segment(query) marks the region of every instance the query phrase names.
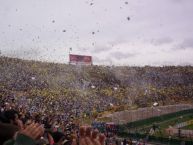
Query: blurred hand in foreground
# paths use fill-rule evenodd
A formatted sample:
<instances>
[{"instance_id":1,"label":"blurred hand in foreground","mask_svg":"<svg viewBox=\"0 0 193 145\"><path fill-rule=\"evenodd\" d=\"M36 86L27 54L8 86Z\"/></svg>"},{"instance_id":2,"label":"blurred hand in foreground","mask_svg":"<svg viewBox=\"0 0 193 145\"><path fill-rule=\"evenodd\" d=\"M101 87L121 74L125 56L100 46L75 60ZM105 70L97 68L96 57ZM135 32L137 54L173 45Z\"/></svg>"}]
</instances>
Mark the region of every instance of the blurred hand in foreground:
<instances>
[{"instance_id":1,"label":"blurred hand in foreground","mask_svg":"<svg viewBox=\"0 0 193 145\"><path fill-rule=\"evenodd\" d=\"M72 145L103 145L105 144L105 137L104 135L99 133L98 130L96 130L92 131L91 127L86 126L82 126L81 128L80 126L80 136L78 140L76 139L74 139ZM79 144L78 143L79 141Z\"/></svg>"},{"instance_id":2,"label":"blurred hand in foreground","mask_svg":"<svg viewBox=\"0 0 193 145\"><path fill-rule=\"evenodd\" d=\"M36 123L33 123L28 126L23 130L19 132L19 133L27 136L35 140L40 138L43 134L44 133L44 129L40 124Z\"/></svg>"}]
</instances>

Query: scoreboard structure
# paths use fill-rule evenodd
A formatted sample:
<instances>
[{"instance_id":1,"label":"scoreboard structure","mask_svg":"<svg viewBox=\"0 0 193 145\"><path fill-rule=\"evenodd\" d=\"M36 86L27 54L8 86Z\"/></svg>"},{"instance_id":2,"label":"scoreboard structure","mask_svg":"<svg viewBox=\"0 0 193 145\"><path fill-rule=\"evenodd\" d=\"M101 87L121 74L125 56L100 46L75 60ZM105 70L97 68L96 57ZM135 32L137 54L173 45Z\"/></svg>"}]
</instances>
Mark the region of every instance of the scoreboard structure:
<instances>
[{"instance_id":1,"label":"scoreboard structure","mask_svg":"<svg viewBox=\"0 0 193 145\"><path fill-rule=\"evenodd\" d=\"M69 64L80 65L92 65L93 64L92 60L92 56L81 55L69 54Z\"/></svg>"}]
</instances>

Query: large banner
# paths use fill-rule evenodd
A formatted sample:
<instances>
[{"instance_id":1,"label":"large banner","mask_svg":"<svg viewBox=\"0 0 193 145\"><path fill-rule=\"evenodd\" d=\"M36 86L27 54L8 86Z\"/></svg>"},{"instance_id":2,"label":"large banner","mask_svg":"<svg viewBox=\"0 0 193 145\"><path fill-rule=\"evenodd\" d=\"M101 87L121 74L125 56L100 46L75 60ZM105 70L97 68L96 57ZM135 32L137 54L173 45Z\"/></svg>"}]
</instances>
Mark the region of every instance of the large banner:
<instances>
[{"instance_id":1,"label":"large banner","mask_svg":"<svg viewBox=\"0 0 193 145\"><path fill-rule=\"evenodd\" d=\"M72 64L79 64L88 65L92 65L92 56L77 55L71 54L69 56L69 63Z\"/></svg>"}]
</instances>

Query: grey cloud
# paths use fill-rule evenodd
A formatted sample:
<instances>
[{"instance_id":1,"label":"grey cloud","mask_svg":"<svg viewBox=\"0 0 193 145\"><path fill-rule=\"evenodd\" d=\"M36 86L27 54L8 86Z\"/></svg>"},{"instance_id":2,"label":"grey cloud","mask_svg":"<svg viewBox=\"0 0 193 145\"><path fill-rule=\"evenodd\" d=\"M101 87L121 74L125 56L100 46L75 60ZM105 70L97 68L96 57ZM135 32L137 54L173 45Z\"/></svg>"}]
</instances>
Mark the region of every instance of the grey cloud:
<instances>
[{"instance_id":1,"label":"grey cloud","mask_svg":"<svg viewBox=\"0 0 193 145\"><path fill-rule=\"evenodd\" d=\"M117 51L118 52L114 52L110 53L110 57L112 57L119 60L122 59L126 59L130 57L134 57L138 54L132 53L124 53Z\"/></svg>"},{"instance_id":2,"label":"grey cloud","mask_svg":"<svg viewBox=\"0 0 193 145\"><path fill-rule=\"evenodd\" d=\"M175 3L179 3L185 0L170 0ZM186 1L187 1L188 0L186 0Z\"/></svg>"},{"instance_id":3,"label":"grey cloud","mask_svg":"<svg viewBox=\"0 0 193 145\"><path fill-rule=\"evenodd\" d=\"M183 0L170 0L175 3L177 2L181 2Z\"/></svg>"},{"instance_id":4,"label":"grey cloud","mask_svg":"<svg viewBox=\"0 0 193 145\"><path fill-rule=\"evenodd\" d=\"M158 45L162 45L170 43L174 42L173 41L173 39L169 37L165 37L161 38L152 40L152 44L157 46Z\"/></svg>"},{"instance_id":5,"label":"grey cloud","mask_svg":"<svg viewBox=\"0 0 193 145\"><path fill-rule=\"evenodd\" d=\"M93 58L94 62L101 64L111 64L112 62L112 60L108 57L109 58L105 58L101 59L95 56Z\"/></svg>"},{"instance_id":6,"label":"grey cloud","mask_svg":"<svg viewBox=\"0 0 193 145\"><path fill-rule=\"evenodd\" d=\"M175 64L175 62L173 61L165 61L158 63L158 65L163 64L165 65L163 66L174 66Z\"/></svg>"},{"instance_id":7,"label":"grey cloud","mask_svg":"<svg viewBox=\"0 0 193 145\"><path fill-rule=\"evenodd\" d=\"M112 50L113 48L112 47L104 46L100 45L102 46L98 45L96 45L91 51L91 52L96 53L100 53Z\"/></svg>"},{"instance_id":8,"label":"grey cloud","mask_svg":"<svg viewBox=\"0 0 193 145\"><path fill-rule=\"evenodd\" d=\"M176 46L175 45L175 49L193 49L193 38L190 38L186 39L180 44Z\"/></svg>"},{"instance_id":9,"label":"grey cloud","mask_svg":"<svg viewBox=\"0 0 193 145\"><path fill-rule=\"evenodd\" d=\"M128 63L127 58L131 60L140 55L142 60L135 63L137 65L149 64L155 60L165 61L163 60L182 61L184 62L192 60L190 53L185 53L183 59L180 59L176 56L181 55L180 50L174 54L170 53L178 48L187 49L187 43L182 43L184 38L193 36L192 25L192 18L193 14L192 4L193 0L150 0L146 1L140 0L130 0L128 5L123 4L125 2L108 0L97 0L93 7L91 7L80 0L65 1L61 0L56 1L50 0L42 0L41 2L37 0L25 1L27 0L20 0L20 2L7 0L0 0L0 18L3 20L0 24L1 29L0 34L0 45L2 55L7 54L26 58L29 57L36 59L40 58L47 61L68 62L68 50L69 46L73 48L73 53L78 54L86 54L98 56L100 60L105 59L103 65L107 60L105 56L113 60L116 65L117 63L116 59L120 58L120 63ZM49 48L52 47L56 48L56 53L49 49L46 51L42 46L44 45ZM139 52L136 54L125 54L124 47L128 47L129 53ZM44 49L40 51L33 49L34 50L27 50L33 46ZM147 42L150 38L159 39L149 46L151 42ZM122 52L122 55L114 53L110 55L110 52L118 51ZM95 31L100 29L100 32L92 36L92 31ZM21 44L27 49L24 54L25 49L18 49ZM40 39L33 41L34 36L40 36ZM162 37L170 37L174 39L173 43L172 41ZM127 20L128 15L134 18L130 21ZM84 47L79 50L79 45ZM94 41L95 43L102 46L95 46ZM149 50L153 46L155 46L153 50ZM15 53L11 48L15 47ZM65 29L66 33L61 32ZM12 43L13 38L16 42ZM149 60L151 57L156 59ZM122 9L118 9L121 5ZM55 19L55 23L51 22ZM175 46L177 48L170 49ZM19 10L16 13L15 9ZM22 27L23 31L19 30ZM65 4L67 7L63 8ZM121 48L118 50L115 48ZM138 49L140 47L143 49Z\"/></svg>"},{"instance_id":10,"label":"grey cloud","mask_svg":"<svg viewBox=\"0 0 193 145\"><path fill-rule=\"evenodd\" d=\"M114 41L110 41L109 44L113 46L115 46L121 44L129 42L127 41L123 38L118 38L120 39L115 39Z\"/></svg>"},{"instance_id":11,"label":"grey cloud","mask_svg":"<svg viewBox=\"0 0 193 145\"><path fill-rule=\"evenodd\" d=\"M191 62L181 62L180 65L185 66L193 66L193 63Z\"/></svg>"},{"instance_id":12,"label":"grey cloud","mask_svg":"<svg viewBox=\"0 0 193 145\"><path fill-rule=\"evenodd\" d=\"M14 57L25 58L36 58L41 54L41 50L37 48L28 48L30 49L27 48L21 47L15 50L6 52L5 51L5 55Z\"/></svg>"}]
</instances>

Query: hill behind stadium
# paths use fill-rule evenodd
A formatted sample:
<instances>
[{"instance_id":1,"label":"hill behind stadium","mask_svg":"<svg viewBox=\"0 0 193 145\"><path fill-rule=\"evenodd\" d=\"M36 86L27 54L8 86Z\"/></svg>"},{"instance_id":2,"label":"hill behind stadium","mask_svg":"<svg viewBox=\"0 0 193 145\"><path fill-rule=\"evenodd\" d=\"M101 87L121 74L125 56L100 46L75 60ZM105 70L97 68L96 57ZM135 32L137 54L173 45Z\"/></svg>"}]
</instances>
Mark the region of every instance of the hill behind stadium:
<instances>
[{"instance_id":1,"label":"hill behind stadium","mask_svg":"<svg viewBox=\"0 0 193 145\"><path fill-rule=\"evenodd\" d=\"M48 96L56 99L59 95L70 100L84 100L85 104L95 104L88 109L98 108L99 111L103 111L108 108L109 104L116 106L121 106L121 105L141 107L151 106L155 101L162 105L181 103L192 103L193 91L193 67L189 66L176 66L154 67L147 66L145 67L135 67L119 66L115 67L103 66L79 66L63 64L50 63L34 61L30 61L13 58L4 57L0 57L0 92L2 97L9 96L13 94L17 96ZM97 104L105 104L101 106Z\"/></svg>"}]
</instances>

